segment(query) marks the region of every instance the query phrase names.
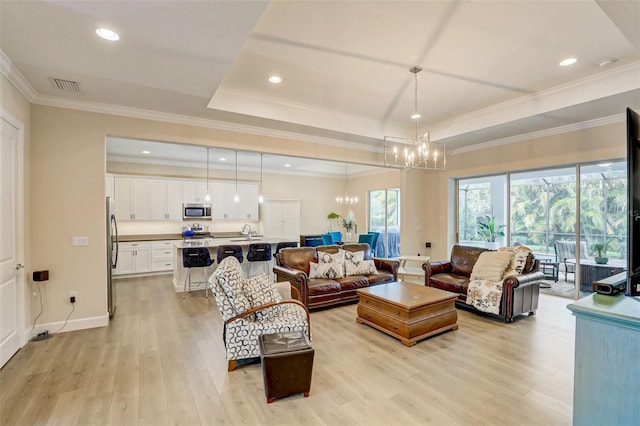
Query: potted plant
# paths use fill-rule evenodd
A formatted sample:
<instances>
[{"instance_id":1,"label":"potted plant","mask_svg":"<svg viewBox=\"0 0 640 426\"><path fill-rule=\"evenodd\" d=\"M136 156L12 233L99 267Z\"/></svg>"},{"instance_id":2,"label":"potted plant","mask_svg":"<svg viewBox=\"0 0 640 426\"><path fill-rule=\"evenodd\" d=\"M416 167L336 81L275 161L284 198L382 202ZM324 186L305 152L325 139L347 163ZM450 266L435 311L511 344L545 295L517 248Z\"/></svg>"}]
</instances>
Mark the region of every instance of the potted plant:
<instances>
[{"instance_id":1,"label":"potted plant","mask_svg":"<svg viewBox=\"0 0 640 426\"><path fill-rule=\"evenodd\" d=\"M342 218L342 225L344 228L346 232L346 238L347 242L351 242L351 238L352 232L357 232L358 227L357 224L354 219L353 214L354 213L349 213L349 214L346 218Z\"/></svg>"},{"instance_id":2,"label":"potted plant","mask_svg":"<svg viewBox=\"0 0 640 426\"><path fill-rule=\"evenodd\" d=\"M596 255L595 257L594 255L594 261L598 264L607 264L609 259L606 256L606 249L604 244L599 242L592 244L591 248Z\"/></svg>"},{"instance_id":3,"label":"potted plant","mask_svg":"<svg viewBox=\"0 0 640 426\"><path fill-rule=\"evenodd\" d=\"M334 230L332 228L333 220L340 219L341 217L340 215L334 212L330 212L327 216L327 218L329 221L329 229L330 231Z\"/></svg>"},{"instance_id":4,"label":"potted plant","mask_svg":"<svg viewBox=\"0 0 640 426\"><path fill-rule=\"evenodd\" d=\"M480 237L487 243L485 247L492 249L497 249L498 244L495 238L504 236L505 234L503 230L506 226L504 225L496 226L495 216L484 215L477 219L477 231Z\"/></svg>"}]
</instances>

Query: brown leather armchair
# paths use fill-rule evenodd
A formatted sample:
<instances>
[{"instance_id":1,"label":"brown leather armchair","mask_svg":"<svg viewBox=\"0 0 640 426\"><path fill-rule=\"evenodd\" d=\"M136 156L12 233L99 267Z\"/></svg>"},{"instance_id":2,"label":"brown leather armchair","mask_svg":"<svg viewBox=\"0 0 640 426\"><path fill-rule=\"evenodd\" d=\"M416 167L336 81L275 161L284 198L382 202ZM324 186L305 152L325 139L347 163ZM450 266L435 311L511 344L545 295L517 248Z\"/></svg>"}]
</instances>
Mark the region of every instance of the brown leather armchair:
<instances>
[{"instance_id":1,"label":"brown leather armchair","mask_svg":"<svg viewBox=\"0 0 640 426\"><path fill-rule=\"evenodd\" d=\"M466 304L468 286L472 269L481 253L488 250L484 248L453 245L450 260L424 263L422 267L425 272L425 285L459 294L455 305L472 310L477 310L473 307ZM539 281L544 279L544 274L538 271L540 261L530 254L521 275L506 277L503 283L503 294L500 309L500 316L504 317L506 322L512 322L514 317L523 313L535 314L538 306L539 292Z\"/></svg>"}]
</instances>

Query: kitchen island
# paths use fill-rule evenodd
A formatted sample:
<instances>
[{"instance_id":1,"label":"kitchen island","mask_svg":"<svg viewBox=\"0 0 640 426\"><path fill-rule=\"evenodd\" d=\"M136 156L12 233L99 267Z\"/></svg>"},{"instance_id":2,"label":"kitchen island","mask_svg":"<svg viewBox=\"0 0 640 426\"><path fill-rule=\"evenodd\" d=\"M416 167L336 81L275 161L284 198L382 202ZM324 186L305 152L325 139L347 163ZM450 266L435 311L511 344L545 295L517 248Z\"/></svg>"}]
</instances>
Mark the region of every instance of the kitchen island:
<instances>
[{"instance_id":1,"label":"kitchen island","mask_svg":"<svg viewBox=\"0 0 640 426\"><path fill-rule=\"evenodd\" d=\"M182 257L182 252L183 248L192 247L204 247L208 248L212 259L216 260L216 255L217 247L223 245L240 245L243 250L243 259L242 268L244 276L248 276L250 262L246 260L249 244L254 243L268 243L272 245L272 254L275 254L275 250L277 243L283 241L282 239L255 237L250 238L248 237L232 237L230 238L207 238L185 239L174 241L174 259L173 284L176 292L182 292L184 288L184 282L186 275L186 270L183 266ZM197 270L192 271L192 282L200 281L204 268L196 268ZM271 273L274 261L273 259L268 264L267 270ZM217 260L209 269L209 274L218 266ZM255 265L253 270L258 271L258 265Z\"/></svg>"}]
</instances>

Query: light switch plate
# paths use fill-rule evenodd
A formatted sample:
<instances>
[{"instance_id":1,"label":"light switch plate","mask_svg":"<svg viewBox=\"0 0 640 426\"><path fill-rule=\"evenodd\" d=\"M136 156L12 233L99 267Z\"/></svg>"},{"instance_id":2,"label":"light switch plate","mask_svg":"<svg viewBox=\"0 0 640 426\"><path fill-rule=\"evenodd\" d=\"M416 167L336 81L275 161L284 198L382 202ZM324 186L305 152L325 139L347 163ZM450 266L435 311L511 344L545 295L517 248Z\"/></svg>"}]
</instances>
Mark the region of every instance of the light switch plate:
<instances>
[{"instance_id":1,"label":"light switch plate","mask_svg":"<svg viewBox=\"0 0 640 426\"><path fill-rule=\"evenodd\" d=\"M72 242L72 246L76 247L81 246L88 246L89 243L88 238L89 237L73 237Z\"/></svg>"}]
</instances>

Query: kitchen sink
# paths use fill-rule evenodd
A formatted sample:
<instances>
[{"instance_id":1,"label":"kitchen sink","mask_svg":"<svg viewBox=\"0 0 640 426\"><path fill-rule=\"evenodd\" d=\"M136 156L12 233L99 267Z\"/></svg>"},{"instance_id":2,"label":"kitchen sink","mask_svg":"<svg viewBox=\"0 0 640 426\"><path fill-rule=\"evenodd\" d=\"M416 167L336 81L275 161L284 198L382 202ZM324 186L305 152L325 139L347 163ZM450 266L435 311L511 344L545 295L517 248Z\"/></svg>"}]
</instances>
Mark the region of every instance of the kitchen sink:
<instances>
[{"instance_id":1,"label":"kitchen sink","mask_svg":"<svg viewBox=\"0 0 640 426\"><path fill-rule=\"evenodd\" d=\"M243 238L232 239L229 241L234 242L253 241L260 241L264 238L262 237L254 237L248 238L250 237L245 237Z\"/></svg>"}]
</instances>

